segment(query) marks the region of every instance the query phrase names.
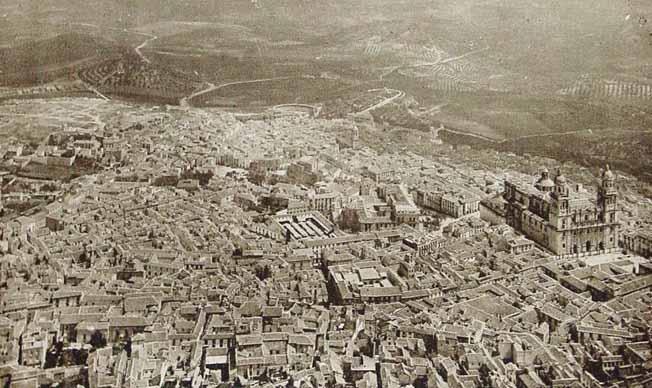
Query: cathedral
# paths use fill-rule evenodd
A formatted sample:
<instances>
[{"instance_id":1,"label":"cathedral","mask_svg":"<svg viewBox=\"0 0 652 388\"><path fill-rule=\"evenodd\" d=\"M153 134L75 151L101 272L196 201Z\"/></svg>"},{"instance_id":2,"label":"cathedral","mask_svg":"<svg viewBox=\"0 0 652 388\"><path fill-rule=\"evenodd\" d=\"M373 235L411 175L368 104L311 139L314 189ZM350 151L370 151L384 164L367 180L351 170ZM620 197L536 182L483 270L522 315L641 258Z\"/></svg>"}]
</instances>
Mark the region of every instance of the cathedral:
<instances>
[{"instance_id":1,"label":"cathedral","mask_svg":"<svg viewBox=\"0 0 652 388\"><path fill-rule=\"evenodd\" d=\"M579 184L571 184L558 169L553 181L549 175L548 169L544 169L534 184L527 182L506 181L503 196L506 202L506 223L518 231L558 255L589 255L608 252L618 248L619 225L617 210L617 193L614 174L608 167L601 174L601 182L597 190L597 195L593 196Z\"/></svg>"}]
</instances>

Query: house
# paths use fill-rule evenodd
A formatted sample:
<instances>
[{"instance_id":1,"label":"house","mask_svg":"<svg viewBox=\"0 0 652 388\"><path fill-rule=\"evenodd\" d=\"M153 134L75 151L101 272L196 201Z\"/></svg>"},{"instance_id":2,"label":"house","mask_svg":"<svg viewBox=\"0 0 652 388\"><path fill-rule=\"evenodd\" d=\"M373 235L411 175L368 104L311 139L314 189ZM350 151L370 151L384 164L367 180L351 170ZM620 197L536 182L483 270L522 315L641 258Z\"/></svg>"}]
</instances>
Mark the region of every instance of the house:
<instances>
[{"instance_id":1,"label":"house","mask_svg":"<svg viewBox=\"0 0 652 388\"><path fill-rule=\"evenodd\" d=\"M82 321L77 325L76 330L77 334L77 338L76 342L82 344L89 344L93 336L96 332L100 333L104 339L108 341L109 335L109 322L105 321L102 322L98 321Z\"/></svg>"},{"instance_id":2,"label":"house","mask_svg":"<svg viewBox=\"0 0 652 388\"><path fill-rule=\"evenodd\" d=\"M75 291L61 290L56 292L52 294L51 299L51 303L56 307L79 306L82 295L82 291Z\"/></svg>"},{"instance_id":3,"label":"house","mask_svg":"<svg viewBox=\"0 0 652 388\"><path fill-rule=\"evenodd\" d=\"M132 337L138 333L142 333L149 324L144 317L116 316L118 317L109 317L109 342L117 342L124 341Z\"/></svg>"}]
</instances>

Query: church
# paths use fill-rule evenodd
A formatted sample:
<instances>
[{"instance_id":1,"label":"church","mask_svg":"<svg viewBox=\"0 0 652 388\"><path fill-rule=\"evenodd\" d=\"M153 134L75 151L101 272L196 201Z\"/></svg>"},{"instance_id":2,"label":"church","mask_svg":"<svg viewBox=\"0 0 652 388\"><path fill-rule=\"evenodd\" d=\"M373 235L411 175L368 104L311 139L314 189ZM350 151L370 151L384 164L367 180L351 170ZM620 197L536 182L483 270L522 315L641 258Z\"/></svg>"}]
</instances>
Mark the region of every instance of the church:
<instances>
[{"instance_id":1,"label":"church","mask_svg":"<svg viewBox=\"0 0 652 388\"><path fill-rule=\"evenodd\" d=\"M597 195L592 195L579 184L571 184L559 169L553 181L549 175L549 171L545 168L535 183L506 180L503 196L506 202L506 222L516 230L558 255L589 255L610 252L618 248L618 235L620 227L617 209L617 193L614 174L608 167L602 172L600 185L597 189Z\"/></svg>"}]
</instances>

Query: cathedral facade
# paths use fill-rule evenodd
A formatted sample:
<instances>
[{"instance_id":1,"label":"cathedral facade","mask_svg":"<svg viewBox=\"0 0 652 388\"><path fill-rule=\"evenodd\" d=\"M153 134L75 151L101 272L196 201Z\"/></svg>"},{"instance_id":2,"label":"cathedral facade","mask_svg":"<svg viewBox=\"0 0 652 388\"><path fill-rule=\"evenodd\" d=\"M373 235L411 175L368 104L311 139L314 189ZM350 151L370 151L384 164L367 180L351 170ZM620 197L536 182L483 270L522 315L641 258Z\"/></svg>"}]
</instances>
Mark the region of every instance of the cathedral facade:
<instances>
[{"instance_id":1,"label":"cathedral facade","mask_svg":"<svg viewBox=\"0 0 652 388\"><path fill-rule=\"evenodd\" d=\"M563 174L558 170L554 180L550 178L548 170L544 169L541 175L535 183L528 182L506 181L503 196L506 202L506 222L515 229L558 255L588 255L608 252L617 248L620 227L617 209L617 193L614 175L607 165L601 176L601 182L597 190L597 195L592 195L580 185L569 183Z\"/></svg>"}]
</instances>

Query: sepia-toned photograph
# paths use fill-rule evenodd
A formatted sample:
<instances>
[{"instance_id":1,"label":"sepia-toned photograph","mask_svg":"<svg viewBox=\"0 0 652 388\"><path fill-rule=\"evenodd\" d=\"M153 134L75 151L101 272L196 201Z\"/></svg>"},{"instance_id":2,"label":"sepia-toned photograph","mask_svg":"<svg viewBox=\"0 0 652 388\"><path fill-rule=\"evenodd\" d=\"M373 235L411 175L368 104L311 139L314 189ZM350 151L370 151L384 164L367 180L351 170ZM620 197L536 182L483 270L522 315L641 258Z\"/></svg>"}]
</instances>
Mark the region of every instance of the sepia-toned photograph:
<instances>
[{"instance_id":1,"label":"sepia-toned photograph","mask_svg":"<svg viewBox=\"0 0 652 388\"><path fill-rule=\"evenodd\" d=\"M652 0L0 0L0 388L652 388Z\"/></svg>"}]
</instances>

